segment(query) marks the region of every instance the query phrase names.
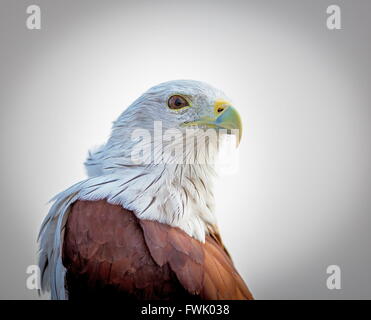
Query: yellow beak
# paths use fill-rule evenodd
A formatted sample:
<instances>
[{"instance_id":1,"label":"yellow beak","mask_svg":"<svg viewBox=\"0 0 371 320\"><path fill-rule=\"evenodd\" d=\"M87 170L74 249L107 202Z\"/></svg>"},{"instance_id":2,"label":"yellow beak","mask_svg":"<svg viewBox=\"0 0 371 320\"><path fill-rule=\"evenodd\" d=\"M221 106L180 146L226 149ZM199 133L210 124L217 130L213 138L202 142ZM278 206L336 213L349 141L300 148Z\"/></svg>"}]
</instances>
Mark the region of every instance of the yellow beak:
<instances>
[{"instance_id":1,"label":"yellow beak","mask_svg":"<svg viewBox=\"0 0 371 320\"><path fill-rule=\"evenodd\" d=\"M213 128L219 128L223 129L234 130L228 133L236 134L238 140L236 145L238 145L241 139L242 135L242 122L240 117L236 109L231 106L227 101L221 100L217 100L214 105L214 113L215 117L212 118L208 117L203 117L196 121L183 124L186 126L205 126Z\"/></svg>"}]
</instances>

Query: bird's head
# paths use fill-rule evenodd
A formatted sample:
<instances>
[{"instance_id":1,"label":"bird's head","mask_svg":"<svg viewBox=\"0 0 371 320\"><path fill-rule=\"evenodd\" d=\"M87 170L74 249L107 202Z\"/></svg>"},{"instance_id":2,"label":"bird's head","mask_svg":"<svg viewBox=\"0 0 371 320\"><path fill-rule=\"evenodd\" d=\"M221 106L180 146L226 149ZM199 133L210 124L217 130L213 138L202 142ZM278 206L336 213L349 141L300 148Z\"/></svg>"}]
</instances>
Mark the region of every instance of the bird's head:
<instances>
[{"instance_id":1,"label":"bird's head","mask_svg":"<svg viewBox=\"0 0 371 320\"><path fill-rule=\"evenodd\" d=\"M162 121L165 128L176 128L181 130L191 127L237 130L240 139L242 132L242 125L240 117L237 111L231 104L225 94L221 91L203 82L190 80L176 80L163 83L153 87L141 96L127 111L134 111L139 121L145 120L144 124L153 123L153 121ZM122 118L125 122L125 111Z\"/></svg>"},{"instance_id":2,"label":"bird's head","mask_svg":"<svg viewBox=\"0 0 371 320\"><path fill-rule=\"evenodd\" d=\"M184 137L187 130L199 132L199 136L206 131L213 131L217 133L230 134L236 136L238 143L242 134L242 123L239 114L229 101L229 100L223 92L203 82L190 80L176 80L160 84L151 88L135 101L128 109L123 112L114 125L112 135L109 144L125 146L127 149L135 147L133 142L128 142L133 136L134 131L140 129L148 132L151 137L156 136L154 123L161 123L162 134L166 134L166 130L172 130L170 134L174 136L174 130L179 133Z\"/></svg>"}]
</instances>

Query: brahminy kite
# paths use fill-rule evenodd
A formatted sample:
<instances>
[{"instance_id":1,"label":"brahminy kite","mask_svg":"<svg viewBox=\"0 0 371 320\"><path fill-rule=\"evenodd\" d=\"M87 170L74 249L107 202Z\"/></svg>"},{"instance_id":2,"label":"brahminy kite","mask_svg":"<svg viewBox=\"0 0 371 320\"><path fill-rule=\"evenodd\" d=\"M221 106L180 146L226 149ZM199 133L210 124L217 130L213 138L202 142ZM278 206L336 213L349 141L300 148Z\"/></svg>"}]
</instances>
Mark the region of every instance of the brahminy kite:
<instances>
[{"instance_id":1,"label":"brahminy kite","mask_svg":"<svg viewBox=\"0 0 371 320\"><path fill-rule=\"evenodd\" d=\"M179 80L166 82L151 88L129 106L113 124L112 133L106 144L90 153L85 164L89 177L57 195L52 206L41 227L39 237L40 251L39 256L42 290L50 291L52 299L113 298L138 299L253 299L252 295L236 269L218 231L214 208L213 183L215 175L215 161L219 148L219 139L211 139L209 133L224 131L228 137L236 136L238 142L242 131L240 116L223 92L205 83L191 80ZM172 132L170 138L155 132L159 125L163 131Z\"/></svg>"}]
</instances>

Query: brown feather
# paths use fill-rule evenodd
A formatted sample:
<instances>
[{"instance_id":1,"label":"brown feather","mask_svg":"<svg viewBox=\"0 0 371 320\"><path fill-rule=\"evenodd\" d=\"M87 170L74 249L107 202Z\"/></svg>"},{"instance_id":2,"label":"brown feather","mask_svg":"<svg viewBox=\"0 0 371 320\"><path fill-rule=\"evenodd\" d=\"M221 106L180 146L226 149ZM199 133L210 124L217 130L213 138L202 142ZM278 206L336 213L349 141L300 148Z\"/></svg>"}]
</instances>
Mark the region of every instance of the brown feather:
<instances>
[{"instance_id":1,"label":"brown feather","mask_svg":"<svg viewBox=\"0 0 371 320\"><path fill-rule=\"evenodd\" d=\"M166 299L252 299L252 295L235 269L229 256L221 242L219 234L207 236L204 244L187 235L184 231L158 222L138 219L133 213L117 205L112 205L101 199L101 201L78 201L73 204L66 224L62 254L63 263L66 268L66 288L70 299L95 298Z\"/></svg>"}]
</instances>

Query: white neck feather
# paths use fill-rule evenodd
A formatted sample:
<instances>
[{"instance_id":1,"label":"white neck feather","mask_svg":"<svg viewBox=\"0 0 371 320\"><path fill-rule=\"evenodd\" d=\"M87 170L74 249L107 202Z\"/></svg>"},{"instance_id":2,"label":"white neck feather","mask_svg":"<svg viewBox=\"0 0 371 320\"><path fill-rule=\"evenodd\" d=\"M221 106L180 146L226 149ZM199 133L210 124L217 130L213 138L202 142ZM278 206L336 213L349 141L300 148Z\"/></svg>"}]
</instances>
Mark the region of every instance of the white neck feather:
<instances>
[{"instance_id":1,"label":"white neck feather","mask_svg":"<svg viewBox=\"0 0 371 320\"><path fill-rule=\"evenodd\" d=\"M208 231L208 226L216 225L216 218L214 213L213 181L215 176L214 163L214 158L217 154L216 146L207 143L208 148L196 149L191 147L186 154L186 159L179 159L175 157L171 160L167 159L167 163L143 165L133 165L129 156L131 149L127 148L110 140L103 150L98 152L101 158L102 165L100 175L85 181L79 194L79 199L90 200L106 199L109 203L121 205L125 208L134 212L138 218L158 221L181 229L191 236L203 242ZM96 157L89 162L97 161ZM196 159L193 164L190 158ZM204 138L200 135L198 131L198 138ZM177 143L183 143L183 139ZM184 152L180 155L184 158ZM174 147L174 140L171 146ZM166 150L167 145L162 149Z\"/></svg>"}]
</instances>

